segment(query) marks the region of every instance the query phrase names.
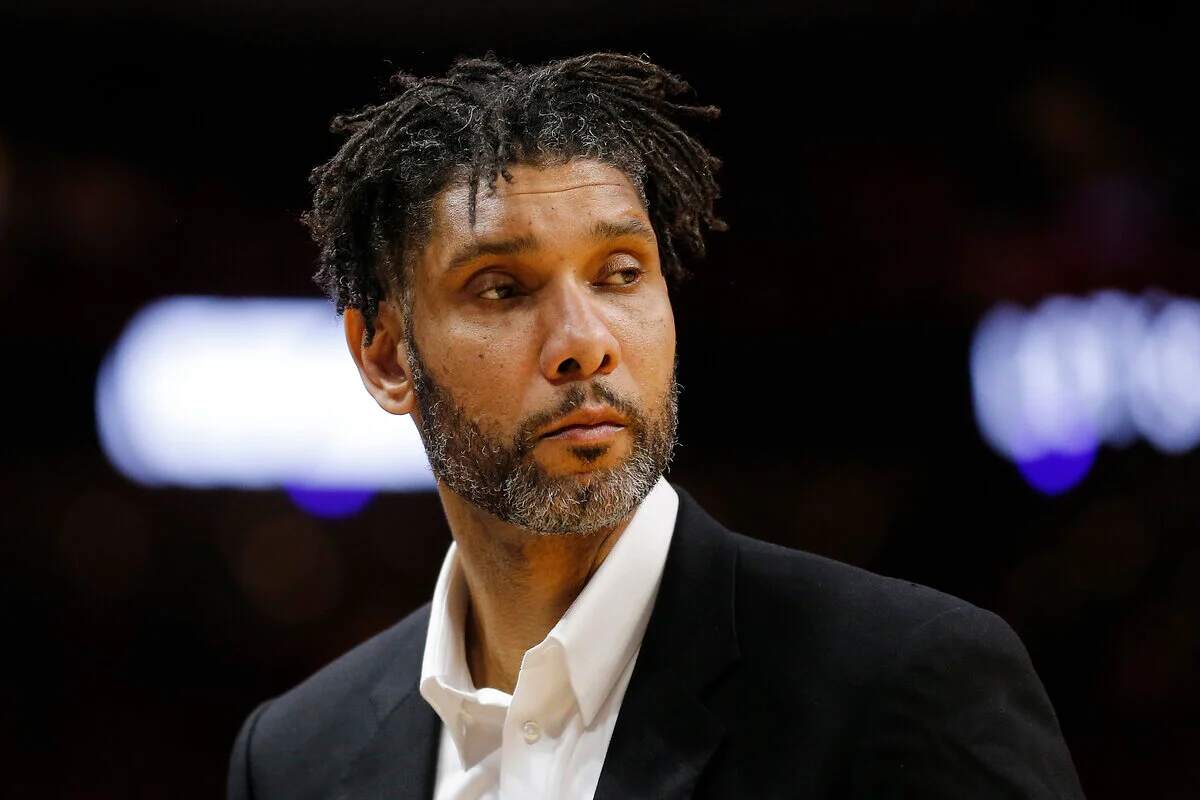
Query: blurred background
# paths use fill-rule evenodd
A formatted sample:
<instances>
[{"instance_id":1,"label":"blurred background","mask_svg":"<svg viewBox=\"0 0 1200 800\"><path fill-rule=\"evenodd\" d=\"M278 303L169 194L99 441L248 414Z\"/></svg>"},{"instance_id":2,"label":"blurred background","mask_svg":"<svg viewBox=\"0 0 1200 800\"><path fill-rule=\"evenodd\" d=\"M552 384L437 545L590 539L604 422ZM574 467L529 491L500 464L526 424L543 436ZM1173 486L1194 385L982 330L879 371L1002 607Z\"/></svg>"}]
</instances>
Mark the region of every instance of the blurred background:
<instances>
[{"instance_id":1,"label":"blurred background","mask_svg":"<svg viewBox=\"0 0 1200 800\"><path fill-rule=\"evenodd\" d=\"M1000 614L1020 633L1055 706L1089 798L1198 797L1200 522L1200 183L1192 28L1168 13L1101 3L778 3L632 5L592 2L318 3L308 0L85 4L55 0L0 10L0 333L8 369L3 556L7 679L0 683L4 797L221 797L231 739L248 710L429 599L450 534L431 490L319 493L268 480L257 488L134 480L96 410L135 408L124 389L98 401L102 363L128 339L137 310L169 296L313 298L314 250L297 218L308 202L307 173L335 152L330 116L375 101L392 71L441 72L456 54L496 53L528 63L602 48L645 54L683 76L724 115L699 134L724 161L722 213L731 224L674 299L680 343L681 447L670 476L731 528L948 591ZM247 404L284 409L297 400L307 346L299 339ZM204 330L167 317L151 337L185 371ZM217 373L195 373L188 398L229 397ZM137 366L125 368L126 390L152 378ZM257 333L233 338L230 359Z\"/></svg>"}]
</instances>

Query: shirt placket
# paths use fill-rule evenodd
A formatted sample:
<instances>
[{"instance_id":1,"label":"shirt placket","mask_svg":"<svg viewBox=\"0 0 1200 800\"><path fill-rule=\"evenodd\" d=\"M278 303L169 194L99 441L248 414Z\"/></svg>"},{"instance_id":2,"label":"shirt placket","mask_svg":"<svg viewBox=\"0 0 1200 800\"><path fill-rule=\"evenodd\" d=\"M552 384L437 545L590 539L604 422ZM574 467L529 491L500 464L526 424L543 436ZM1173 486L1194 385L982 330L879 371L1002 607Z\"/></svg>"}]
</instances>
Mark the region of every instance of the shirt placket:
<instances>
[{"instance_id":1,"label":"shirt placket","mask_svg":"<svg viewBox=\"0 0 1200 800\"><path fill-rule=\"evenodd\" d=\"M562 720L561 695L565 680L560 661L549 648L529 650L524 657L502 735L501 799L506 800L522 800L526 798L551 800L555 795L549 783L551 777L558 772L555 768L557 737Z\"/></svg>"}]
</instances>

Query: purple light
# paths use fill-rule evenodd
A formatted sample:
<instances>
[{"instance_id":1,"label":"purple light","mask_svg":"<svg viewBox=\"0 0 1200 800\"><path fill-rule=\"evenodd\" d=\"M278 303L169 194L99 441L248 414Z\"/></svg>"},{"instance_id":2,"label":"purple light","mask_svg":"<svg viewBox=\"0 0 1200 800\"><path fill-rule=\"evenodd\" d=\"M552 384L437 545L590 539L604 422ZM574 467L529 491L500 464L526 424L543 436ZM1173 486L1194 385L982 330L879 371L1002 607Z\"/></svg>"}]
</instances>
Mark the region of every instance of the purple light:
<instances>
[{"instance_id":1,"label":"purple light","mask_svg":"<svg viewBox=\"0 0 1200 800\"><path fill-rule=\"evenodd\" d=\"M1094 446L1077 453L1048 452L1038 457L1017 462L1017 467L1021 474L1032 487L1046 495L1059 495L1079 484L1089 472L1095 460L1098 447Z\"/></svg>"},{"instance_id":2,"label":"purple light","mask_svg":"<svg viewBox=\"0 0 1200 800\"><path fill-rule=\"evenodd\" d=\"M314 516L334 519L352 516L362 510L375 494L370 490L348 489L330 489L290 486L285 489L293 502L302 510Z\"/></svg>"}]
</instances>

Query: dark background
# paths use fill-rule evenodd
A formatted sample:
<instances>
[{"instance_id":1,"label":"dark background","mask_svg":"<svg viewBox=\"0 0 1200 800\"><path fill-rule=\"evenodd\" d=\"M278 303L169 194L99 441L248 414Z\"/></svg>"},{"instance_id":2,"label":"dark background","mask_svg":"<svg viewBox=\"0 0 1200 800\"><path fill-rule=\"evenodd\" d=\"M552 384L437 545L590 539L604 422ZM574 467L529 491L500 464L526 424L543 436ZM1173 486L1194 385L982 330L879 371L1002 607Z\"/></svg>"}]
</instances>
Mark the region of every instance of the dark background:
<instances>
[{"instance_id":1,"label":"dark background","mask_svg":"<svg viewBox=\"0 0 1200 800\"><path fill-rule=\"evenodd\" d=\"M1056 707L1089 798L1198 797L1197 623L1200 619L1200 452L1168 457L1144 445L1104 450L1083 485L1055 499L1039 495L981 441L972 417L966 358L973 326L992 304L1109 287L1200 295L1200 160L1196 148L1194 26L1171 13L1098 4L773 3L632 5L594 2L304 3L117 3L101 11L66 1L0 10L0 281L9 432L3 450L6 679L0 682L4 797L220 797L228 750L241 719L254 706L428 599L449 536L435 494L379 496L356 518L319 522L299 512L282 492L145 490L116 475L99 450L91 408L97 366L133 311L152 298L177 293L311 296L315 252L297 218L308 202L307 172L335 152L329 117L373 101L392 70L442 71L459 52L535 61L603 48L646 54L684 77L725 115L699 134L724 159L722 212L731 225L674 300L680 337L683 443L671 475L731 528L943 589L1003 615L1021 635Z\"/></svg>"}]
</instances>

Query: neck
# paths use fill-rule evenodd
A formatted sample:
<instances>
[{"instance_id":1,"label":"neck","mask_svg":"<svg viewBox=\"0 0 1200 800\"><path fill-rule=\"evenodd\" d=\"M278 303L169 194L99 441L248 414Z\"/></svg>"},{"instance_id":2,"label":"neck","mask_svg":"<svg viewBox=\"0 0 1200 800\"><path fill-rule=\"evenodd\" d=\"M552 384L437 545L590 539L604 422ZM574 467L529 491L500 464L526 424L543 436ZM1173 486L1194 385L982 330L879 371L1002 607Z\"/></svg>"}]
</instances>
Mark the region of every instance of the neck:
<instances>
[{"instance_id":1,"label":"neck","mask_svg":"<svg viewBox=\"0 0 1200 800\"><path fill-rule=\"evenodd\" d=\"M472 505L439 481L438 489L457 550L469 597L464 634L467 663L476 688L491 687L511 694L514 690L524 652L542 641L580 593L628 525L631 514L615 526L586 534L541 534L507 523Z\"/></svg>"}]
</instances>

